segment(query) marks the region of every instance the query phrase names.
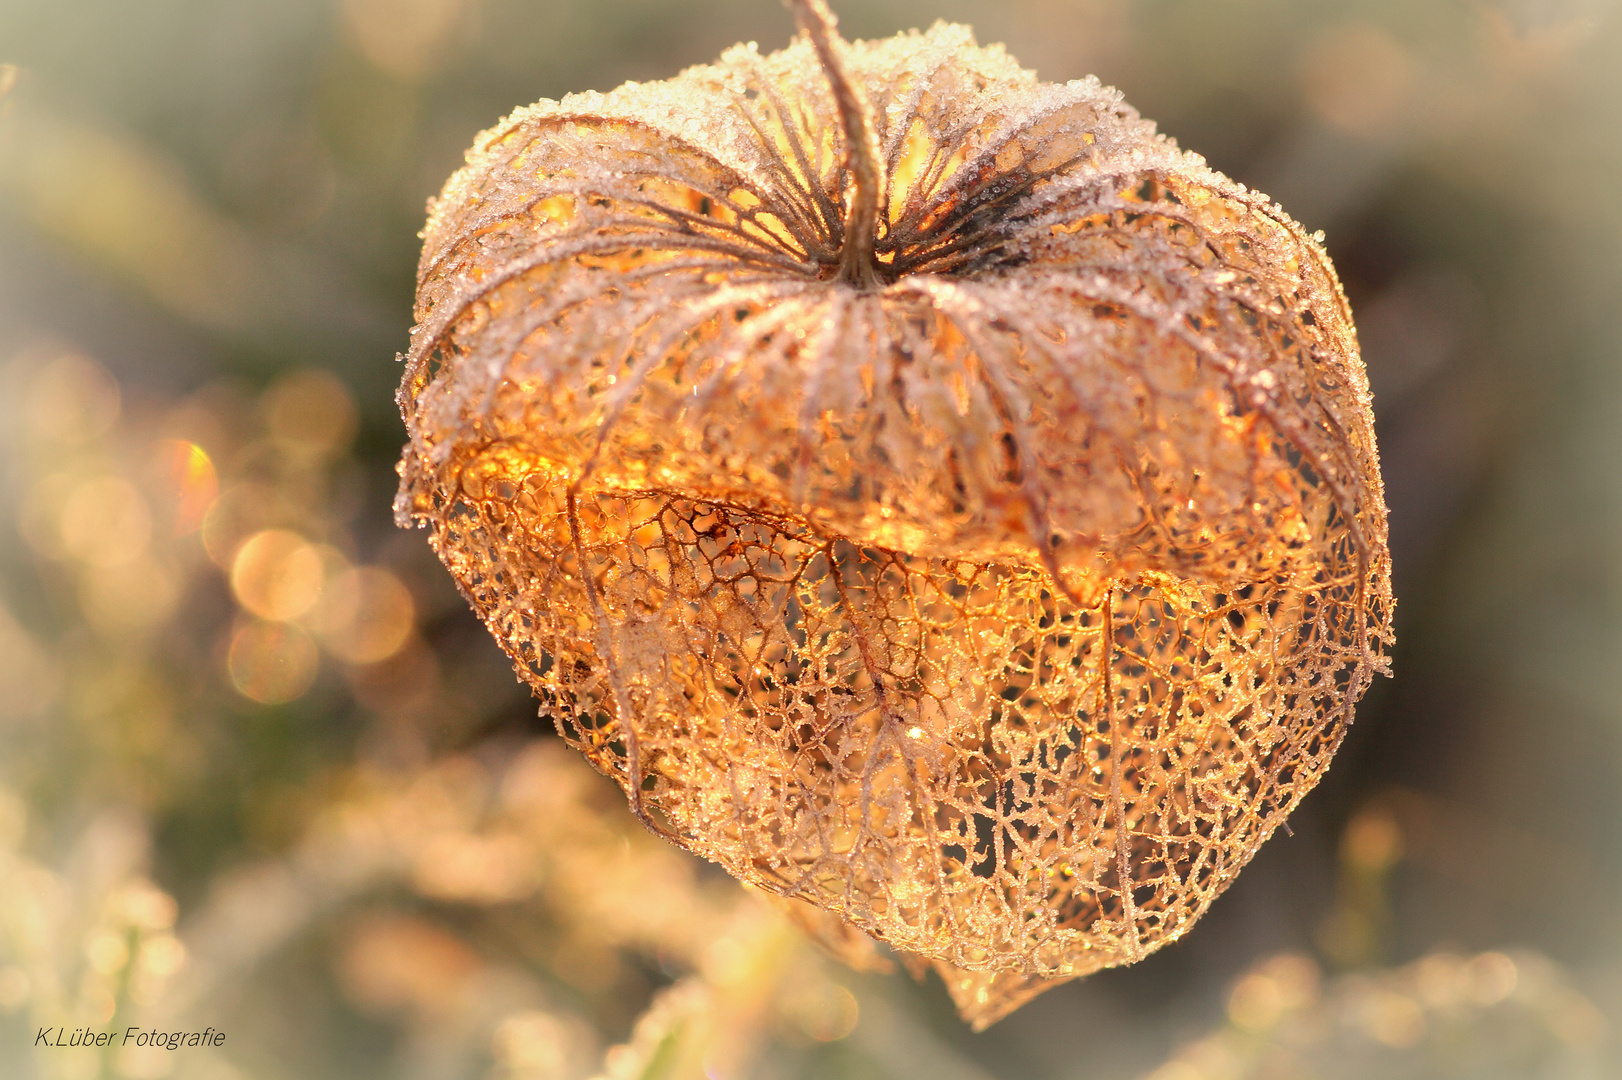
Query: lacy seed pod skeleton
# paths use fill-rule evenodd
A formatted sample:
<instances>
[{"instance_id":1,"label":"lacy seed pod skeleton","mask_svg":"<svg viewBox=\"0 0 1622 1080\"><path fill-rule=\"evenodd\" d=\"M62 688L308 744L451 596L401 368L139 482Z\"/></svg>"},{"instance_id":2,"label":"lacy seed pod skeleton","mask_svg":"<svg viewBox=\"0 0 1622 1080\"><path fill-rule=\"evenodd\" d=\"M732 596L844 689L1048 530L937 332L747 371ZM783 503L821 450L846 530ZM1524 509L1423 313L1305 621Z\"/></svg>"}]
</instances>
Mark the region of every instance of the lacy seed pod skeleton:
<instances>
[{"instance_id":1,"label":"lacy seed pod skeleton","mask_svg":"<svg viewBox=\"0 0 1622 1080\"><path fill-rule=\"evenodd\" d=\"M407 424L399 520L430 525L435 549L567 739L621 785L645 825L769 892L798 900L937 965L967 1019L982 1027L1051 983L1136 959L1185 932L1319 779L1390 644L1386 523L1367 386L1346 304L1324 251L1279 209L1181 151L1096 80L1046 85L959 26L847 44L818 0L796 0L803 35L770 56L743 45L674 79L532 105L484 133L430 211L401 407Z\"/></svg>"}]
</instances>

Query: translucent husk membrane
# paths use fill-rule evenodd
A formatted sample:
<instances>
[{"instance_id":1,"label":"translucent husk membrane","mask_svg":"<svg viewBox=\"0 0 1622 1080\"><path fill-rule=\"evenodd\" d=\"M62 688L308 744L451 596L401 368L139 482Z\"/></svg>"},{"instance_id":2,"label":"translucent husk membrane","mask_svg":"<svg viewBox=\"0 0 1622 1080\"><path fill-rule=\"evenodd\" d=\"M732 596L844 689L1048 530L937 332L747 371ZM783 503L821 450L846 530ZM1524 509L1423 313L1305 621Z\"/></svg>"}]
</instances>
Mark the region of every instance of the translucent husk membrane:
<instances>
[{"instance_id":1,"label":"translucent husk membrane","mask_svg":"<svg viewBox=\"0 0 1622 1080\"><path fill-rule=\"evenodd\" d=\"M810 40L765 57L745 46L668 81L538 103L483 134L430 212L401 408L409 429L398 516L431 527L434 547L567 739L621 786L647 826L765 890L815 905L831 941L852 940L837 918L937 965L967 1019L982 1027L1056 981L1136 960L1186 931L1321 777L1390 641L1389 560L1369 397L1347 306L1323 250L1280 210L1180 151L1097 80L1045 85L962 27L938 25L927 33L833 46L870 124L881 172L876 234L860 281L840 266L853 185L839 114Z\"/></svg>"}]
</instances>

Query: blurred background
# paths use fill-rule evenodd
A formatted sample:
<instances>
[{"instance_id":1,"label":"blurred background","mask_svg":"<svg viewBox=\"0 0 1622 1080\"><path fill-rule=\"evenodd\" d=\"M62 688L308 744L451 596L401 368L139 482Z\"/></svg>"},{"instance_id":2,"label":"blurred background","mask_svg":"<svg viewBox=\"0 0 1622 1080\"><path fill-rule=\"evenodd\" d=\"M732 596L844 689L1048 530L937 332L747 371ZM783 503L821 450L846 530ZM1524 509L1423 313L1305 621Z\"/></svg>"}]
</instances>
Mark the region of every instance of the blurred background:
<instances>
[{"instance_id":1,"label":"blurred background","mask_svg":"<svg viewBox=\"0 0 1622 1080\"><path fill-rule=\"evenodd\" d=\"M741 40L786 44L791 20L767 0L0 0L0 400L0 1076L260 1080L679 1078L1096 1078L1130 1080L1622 1076L1622 11L1614 0L841 0L846 36L881 36L941 18L967 22L1052 81L1096 73L1171 135L1326 234L1358 321L1376 400L1399 596L1395 678L1373 687L1329 777L1189 936L1139 964L1055 989L979 1037L957 1022L938 982L843 970L729 878L641 832L615 789L562 747L418 535L393 528L396 353L405 348L422 211L479 129L533 99L668 76ZM191 1050L34 1048L40 1027L224 1030L223 1046Z\"/></svg>"}]
</instances>

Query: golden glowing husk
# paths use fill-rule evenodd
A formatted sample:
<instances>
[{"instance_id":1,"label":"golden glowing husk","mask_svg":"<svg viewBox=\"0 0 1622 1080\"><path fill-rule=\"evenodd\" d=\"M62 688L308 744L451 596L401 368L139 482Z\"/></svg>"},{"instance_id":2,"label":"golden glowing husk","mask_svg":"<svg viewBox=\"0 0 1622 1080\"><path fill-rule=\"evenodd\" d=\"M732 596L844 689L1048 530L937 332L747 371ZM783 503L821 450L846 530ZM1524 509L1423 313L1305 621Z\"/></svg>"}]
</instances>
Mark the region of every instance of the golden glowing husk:
<instances>
[{"instance_id":1,"label":"golden glowing husk","mask_svg":"<svg viewBox=\"0 0 1622 1080\"><path fill-rule=\"evenodd\" d=\"M967 1019L983 1027L1054 981L1138 959L1186 931L1320 777L1392 639L1387 532L1367 385L1347 306L1323 249L1275 206L1181 151L1096 80L1046 85L959 26L846 45L803 3L808 35L770 56L743 45L674 79L532 105L482 135L431 211L421 263L414 335L400 401L411 439L401 465L400 522L430 525L437 552L567 739L620 784L647 826L768 891L805 901L939 967ZM877 160L877 201L865 236L861 168Z\"/></svg>"}]
</instances>

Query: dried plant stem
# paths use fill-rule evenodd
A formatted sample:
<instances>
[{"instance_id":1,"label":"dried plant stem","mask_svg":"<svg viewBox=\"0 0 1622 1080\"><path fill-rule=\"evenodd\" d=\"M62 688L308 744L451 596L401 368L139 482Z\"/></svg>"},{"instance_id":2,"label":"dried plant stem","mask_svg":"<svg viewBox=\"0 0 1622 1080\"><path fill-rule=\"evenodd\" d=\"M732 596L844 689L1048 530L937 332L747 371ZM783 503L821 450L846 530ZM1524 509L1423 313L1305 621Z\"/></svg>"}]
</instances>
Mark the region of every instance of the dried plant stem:
<instances>
[{"instance_id":1,"label":"dried plant stem","mask_svg":"<svg viewBox=\"0 0 1622 1080\"><path fill-rule=\"evenodd\" d=\"M847 149L846 166L852 174L854 192L845 220L837 280L864 291L882 286L874 258L881 181L879 163L880 155L868 116L867 102L849 79L833 45L839 38L836 19L823 0L785 0L798 25L810 40L827 79L837 107Z\"/></svg>"}]
</instances>

